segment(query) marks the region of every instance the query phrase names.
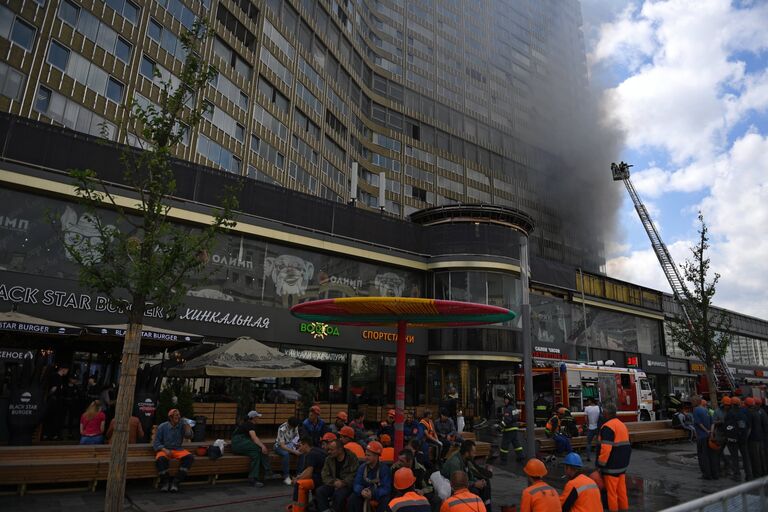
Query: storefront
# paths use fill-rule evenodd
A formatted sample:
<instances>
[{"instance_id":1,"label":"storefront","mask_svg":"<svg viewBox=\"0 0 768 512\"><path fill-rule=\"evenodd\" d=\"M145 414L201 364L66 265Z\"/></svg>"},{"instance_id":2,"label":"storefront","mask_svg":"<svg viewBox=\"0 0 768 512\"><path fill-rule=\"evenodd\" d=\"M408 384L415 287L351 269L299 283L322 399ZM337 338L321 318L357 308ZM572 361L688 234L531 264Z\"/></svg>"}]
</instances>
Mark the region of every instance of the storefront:
<instances>
[{"instance_id":1,"label":"storefront","mask_svg":"<svg viewBox=\"0 0 768 512\"><path fill-rule=\"evenodd\" d=\"M665 397L670 393L670 376L669 372L668 361L666 357L653 355L641 354L640 359L641 369L646 373L653 392L654 404L654 409L658 416L662 411Z\"/></svg>"},{"instance_id":2,"label":"storefront","mask_svg":"<svg viewBox=\"0 0 768 512\"><path fill-rule=\"evenodd\" d=\"M670 358L667 362L669 370L669 394L675 395L679 395L683 400L687 400L696 393L696 384L698 380L698 376L689 370L689 360L674 359Z\"/></svg>"}]
</instances>

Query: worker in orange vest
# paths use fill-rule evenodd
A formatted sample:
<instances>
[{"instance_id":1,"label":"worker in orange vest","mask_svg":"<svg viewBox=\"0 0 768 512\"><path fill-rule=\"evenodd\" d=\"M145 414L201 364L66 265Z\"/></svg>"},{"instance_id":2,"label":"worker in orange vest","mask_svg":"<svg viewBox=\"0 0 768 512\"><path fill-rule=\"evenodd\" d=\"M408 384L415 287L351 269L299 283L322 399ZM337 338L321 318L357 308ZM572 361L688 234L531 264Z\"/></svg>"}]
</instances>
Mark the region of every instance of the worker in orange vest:
<instances>
[{"instance_id":1,"label":"worker in orange vest","mask_svg":"<svg viewBox=\"0 0 768 512\"><path fill-rule=\"evenodd\" d=\"M431 506L428 500L424 497L416 492L414 486L417 479L410 468L401 468L395 471L393 478L393 485L399 495L391 500L386 508L386 512L431 512Z\"/></svg>"},{"instance_id":2,"label":"worker in orange vest","mask_svg":"<svg viewBox=\"0 0 768 512\"><path fill-rule=\"evenodd\" d=\"M597 465L602 475L607 494L608 506L610 512L629 509L625 476L631 458L631 447L627 428L616 416L617 409L614 403L603 404L603 411L606 421L600 430L600 450Z\"/></svg>"},{"instance_id":3,"label":"worker in orange vest","mask_svg":"<svg viewBox=\"0 0 768 512\"><path fill-rule=\"evenodd\" d=\"M424 427L424 432L425 436L424 440L425 444L428 448L434 446L435 448L434 457L429 453L427 453L432 463L437 462L441 453L442 443L438 438L432 418L432 411L427 409L419 423Z\"/></svg>"},{"instance_id":4,"label":"worker in orange vest","mask_svg":"<svg viewBox=\"0 0 768 512\"><path fill-rule=\"evenodd\" d=\"M381 462L390 464L395 462L395 451L392 445L392 441L391 437L387 434L382 434L379 440L383 446L382 453L380 459Z\"/></svg>"},{"instance_id":5,"label":"worker in orange vest","mask_svg":"<svg viewBox=\"0 0 768 512\"><path fill-rule=\"evenodd\" d=\"M528 478L529 487L523 490L521 498L520 508L520 512L559 512L561 508L560 500L555 489L544 482L543 478L548 472L543 462L536 458L531 458L526 464L523 469Z\"/></svg>"},{"instance_id":6,"label":"worker in orange vest","mask_svg":"<svg viewBox=\"0 0 768 512\"><path fill-rule=\"evenodd\" d=\"M591 512L603 510L600 491L596 482L591 478L581 473L583 465L581 458L577 453L571 452L564 458L565 472L568 481L560 497L560 501L563 512Z\"/></svg>"},{"instance_id":7,"label":"worker in orange vest","mask_svg":"<svg viewBox=\"0 0 768 512\"><path fill-rule=\"evenodd\" d=\"M481 498L468 490L468 477L466 472L462 471L455 471L450 475L450 480L452 491L452 495L444 501L440 508L440 512L486 512L486 507Z\"/></svg>"}]
</instances>

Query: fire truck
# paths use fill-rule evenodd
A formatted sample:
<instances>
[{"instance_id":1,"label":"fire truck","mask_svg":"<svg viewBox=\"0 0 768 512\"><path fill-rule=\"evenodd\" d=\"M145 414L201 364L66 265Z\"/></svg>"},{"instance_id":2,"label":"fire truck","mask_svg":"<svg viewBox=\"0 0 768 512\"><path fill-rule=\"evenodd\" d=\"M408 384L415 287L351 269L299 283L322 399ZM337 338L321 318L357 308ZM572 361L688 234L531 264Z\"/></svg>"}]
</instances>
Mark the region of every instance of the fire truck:
<instances>
[{"instance_id":1,"label":"fire truck","mask_svg":"<svg viewBox=\"0 0 768 512\"><path fill-rule=\"evenodd\" d=\"M623 368L606 365L579 363L553 362L541 363L533 368L534 400L544 398L553 409L556 404L561 403L570 410L575 421L579 425L586 423L584 409L589 398L594 398L597 403L614 402L617 406L617 417L624 422L651 421L656 419L653 404L652 390L646 375L642 370ZM519 403L524 403L523 375L518 373L515 377L516 397Z\"/></svg>"}]
</instances>

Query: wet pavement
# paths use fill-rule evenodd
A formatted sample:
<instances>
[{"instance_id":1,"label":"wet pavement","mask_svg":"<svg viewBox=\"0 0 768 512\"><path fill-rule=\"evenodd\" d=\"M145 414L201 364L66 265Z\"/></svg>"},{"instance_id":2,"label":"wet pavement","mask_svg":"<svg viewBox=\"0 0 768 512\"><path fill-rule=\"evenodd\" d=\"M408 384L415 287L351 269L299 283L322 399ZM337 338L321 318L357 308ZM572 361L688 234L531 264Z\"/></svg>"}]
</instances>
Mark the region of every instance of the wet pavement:
<instances>
[{"instance_id":1,"label":"wet pavement","mask_svg":"<svg viewBox=\"0 0 768 512\"><path fill-rule=\"evenodd\" d=\"M730 478L711 481L700 479L694 444L687 442L634 448L627 478L630 510L653 512L736 485ZM172 495L149 488L146 482L133 482L128 485L126 509L141 512L165 512L195 510L216 511L243 509L252 510L258 508L259 512L283 512L290 499L290 488L276 480L259 489L250 488L243 483L219 483L214 486L187 484L181 493ZM94 492L62 492L0 497L0 511L49 512L87 510L91 512L103 510L103 487ZM521 491L527 484L518 464L511 463L505 467L494 466L493 491L494 511L502 505L518 504ZM547 481L560 491L564 485L562 466L558 463L551 463Z\"/></svg>"}]
</instances>

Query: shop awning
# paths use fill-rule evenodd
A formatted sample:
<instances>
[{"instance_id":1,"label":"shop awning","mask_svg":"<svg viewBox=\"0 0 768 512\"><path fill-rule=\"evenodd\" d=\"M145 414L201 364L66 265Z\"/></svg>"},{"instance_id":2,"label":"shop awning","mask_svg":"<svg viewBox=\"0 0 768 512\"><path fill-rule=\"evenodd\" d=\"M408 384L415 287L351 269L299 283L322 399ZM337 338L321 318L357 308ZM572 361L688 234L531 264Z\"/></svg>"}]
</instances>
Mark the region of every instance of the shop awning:
<instances>
[{"instance_id":1,"label":"shop awning","mask_svg":"<svg viewBox=\"0 0 768 512\"><path fill-rule=\"evenodd\" d=\"M37 335L74 336L80 335L83 328L76 326L57 322L37 317L22 314L15 311L6 312L0 313L0 331L15 333Z\"/></svg>"},{"instance_id":2,"label":"shop awning","mask_svg":"<svg viewBox=\"0 0 768 512\"><path fill-rule=\"evenodd\" d=\"M203 336L195 334L166 329L146 324L144 324L142 331L142 341L147 341L171 344L182 343L201 343ZM122 338L125 336L128 326L127 324L113 324L109 325L89 325L85 327L88 334L107 336L112 336Z\"/></svg>"},{"instance_id":3,"label":"shop awning","mask_svg":"<svg viewBox=\"0 0 768 512\"><path fill-rule=\"evenodd\" d=\"M254 378L268 377L279 378L321 377L321 370L294 358L288 356L249 337L241 337L212 351L185 362L182 366L173 368L168 371L168 376L189 377L211 377L216 376Z\"/></svg>"}]
</instances>

